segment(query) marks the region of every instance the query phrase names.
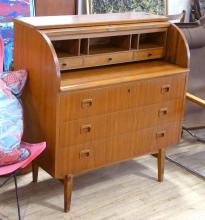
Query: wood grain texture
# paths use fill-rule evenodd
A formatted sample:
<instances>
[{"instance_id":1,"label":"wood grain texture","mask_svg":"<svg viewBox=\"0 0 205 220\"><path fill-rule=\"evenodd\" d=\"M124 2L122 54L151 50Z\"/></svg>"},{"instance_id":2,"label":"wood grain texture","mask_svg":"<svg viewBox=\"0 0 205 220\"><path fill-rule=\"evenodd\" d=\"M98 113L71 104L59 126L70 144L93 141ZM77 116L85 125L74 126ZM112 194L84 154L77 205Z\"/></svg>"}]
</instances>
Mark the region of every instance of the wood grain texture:
<instances>
[{"instance_id":1,"label":"wood grain texture","mask_svg":"<svg viewBox=\"0 0 205 220\"><path fill-rule=\"evenodd\" d=\"M71 199L72 193L73 177L71 176L66 175L64 178L64 212L68 212L70 209Z\"/></svg>"},{"instance_id":2,"label":"wood grain texture","mask_svg":"<svg viewBox=\"0 0 205 220\"><path fill-rule=\"evenodd\" d=\"M15 38L14 42L15 46L14 51L14 69L20 69L25 68L30 74L23 94L24 118L24 140L33 143L45 140L47 144L47 147L43 155L43 159L39 165L45 168L50 174L54 175L55 169L55 150L57 135L56 127L58 123L57 116L58 116L57 111L58 106L52 103L58 103L58 88L60 84L60 74L57 61L54 56L53 51L46 36L41 35L32 29L15 24L14 30L15 34ZM44 104L46 104L46 108Z\"/></svg>"},{"instance_id":3,"label":"wood grain texture","mask_svg":"<svg viewBox=\"0 0 205 220\"><path fill-rule=\"evenodd\" d=\"M65 15L75 15L76 13L76 4L77 4L75 0L60 0L56 1L50 0L35 0L35 15L38 16L48 16Z\"/></svg>"},{"instance_id":4,"label":"wood grain texture","mask_svg":"<svg viewBox=\"0 0 205 220\"><path fill-rule=\"evenodd\" d=\"M83 89L101 86L112 85L114 81L116 83L122 83L131 82L137 80L145 80L151 78L157 78L163 76L175 76L176 72L183 74L179 78L184 74L185 76L188 70L188 69L184 68L162 61L154 61L150 62L142 62L123 65L119 65L106 67L97 69L87 69L71 71L66 71L62 73L61 80L61 85L60 87L61 91L70 91ZM174 80L172 84L175 84Z\"/></svg>"},{"instance_id":5,"label":"wood grain texture","mask_svg":"<svg viewBox=\"0 0 205 220\"><path fill-rule=\"evenodd\" d=\"M42 17L30 17L17 19L18 22L23 22L38 29L64 28L67 27L76 27L95 26L106 25L127 24L139 23L156 22L163 22L168 21L168 18L163 16L154 15L142 12L130 12L128 13L120 13L102 14L84 15L62 16L54 17L50 16Z\"/></svg>"},{"instance_id":6,"label":"wood grain texture","mask_svg":"<svg viewBox=\"0 0 205 220\"><path fill-rule=\"evenodd\" d=\"M101 139L94 139L94 141L88 142L70 147L66 146L66 145L59 147L58 151L59 153L59 157L57 161L58 172L57 175L61 177L65 173L71 173L74 175L78 175L91 170L106 166L122 161L128 160L132 158L136 155L141 156L145 154L150 154L158 152L159 149L164 149L168 146L178 143L179 139L179 123L170 123L165 126L161 127L155 127L146 129L142 129L138 131L133 132L129 132L119 135L113 135L112 137ZM85 154L82 157L81 154Z\"/></svg>"},{"instance_id":7,"label":"wood grain texture","mask_svg":"<svg viewBox=\"0 0 205 220\"><path fill-rule=\"evenodd\" d=\"M166 53L166 60L169 62L174 63L180 66L187 68L189 68L190 64L190 53L188 45L186 40L185 37L182 32L176 25L172 24L168 30L167 41L166 46L167 44Z\"/></svg>"},{"instance_id":8,"label":"wood grain texture","mask_svg":"<svg viewBox=\"0 0 205 220\"><path fill-rule=\"evenodd\" d=\"M40 30L41 33L45 34L52 40L63 40L67 39L68 34L70 39L74 39L98 36L99 37L110 36L114 36L129 35L132 30L133 35L134 34L146 33L161 32L167 31L167 29L170 25L170 23L168 22L152 22L150 23L135 23L133 24L115 25L108 26L104 25L100 26L82 27L62 28L59 30L58 28L54 28L50 29Z\"/></svg>"},{"instance_id":9,"label":"wood grain texture","mask_svg":"<svg viewBox=\"0 0 205 220\"><path fill-rule=\"evenodd\" d=\"M65 147L71 147L72 145L81 144L92 141L96 139L100 139L109 137L130 132L148 128L150 127L154 127L159 124L161 125L180 120L182 116L182 112L183 106L180 99L171 101L167 102L163 102L162 104L149 105L145 107L139 107L125 110L117 111L112 113L83 118L78 120L68 121L62 121L61 125L60 134L60 146Z\"/></svg>"},{"instance_id":10,"label":"wood grain texture","mask_svg":"<svg viewBox=\"0 0 205 220\"><path fill-rule=\"evenodd\" d=\"M163 182L164 176L164 169L165 157L165 153L164 149L159 149L157 156L158 166L158 180L159 182Z\"/></svg>"}]
</instances>

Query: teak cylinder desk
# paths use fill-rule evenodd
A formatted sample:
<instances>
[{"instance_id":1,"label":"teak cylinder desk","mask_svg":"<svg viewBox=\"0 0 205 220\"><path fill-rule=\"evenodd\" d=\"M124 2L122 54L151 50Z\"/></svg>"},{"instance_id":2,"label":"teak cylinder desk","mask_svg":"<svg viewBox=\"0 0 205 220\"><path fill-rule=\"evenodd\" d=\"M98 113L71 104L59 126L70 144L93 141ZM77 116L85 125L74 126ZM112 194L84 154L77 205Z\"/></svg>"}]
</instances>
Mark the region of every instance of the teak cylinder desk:
<instances>
[{"instance_id":1,"label":"teak cylinder desk","mask_svg":"<svg viewBox=\"0 0 205 220\"><path fill-rule=\"evenodd\" d=\"M14 27L15 33L14 64L16 69L25 68L29 71L29 79L23 97L25 117L25 125L24 140L32 142L47 141L47 151L38 159L38 164L53 177L64 180L65 211L69 211L72 188L72 176L91 170L147 154L156 154L158 159L158 181L163 180L165 150L169 146L178 143L181 131L186 87L186 82L189 65L189 51L185 40L179 29L174 25L169 23L166 17L142 13L126 13L120 14L69 16L23 18L16 19ZM34 180L37 180L37 167L35 167Z\"/></svg>"}]
</instances>

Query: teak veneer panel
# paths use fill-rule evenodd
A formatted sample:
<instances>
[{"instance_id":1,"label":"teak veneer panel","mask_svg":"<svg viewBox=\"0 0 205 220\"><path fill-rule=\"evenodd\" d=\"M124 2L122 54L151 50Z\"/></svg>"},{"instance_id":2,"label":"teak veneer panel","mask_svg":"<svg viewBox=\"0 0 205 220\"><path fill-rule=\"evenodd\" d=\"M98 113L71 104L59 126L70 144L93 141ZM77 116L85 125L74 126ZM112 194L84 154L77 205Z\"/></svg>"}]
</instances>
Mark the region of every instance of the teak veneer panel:
<instances>
[{"instance_id":1,"label":"teak veneer panel","mask_svg":"<svg viewBox=\"0 0 205 220\"><path fill-rule=\"evenodd\" d=\"M75 15L76 13L77 4L76 0L60 0L56 1L50 0L34 0L35 4L35 15L38 16L44 16L68 15Z\"/></svg>"},{"instance_id":2,"label":"teak veneer panel","mask_svg":"<svg viewBox=\"0 0 205 220\"><path fill-rule=\"evenodd\" d=\"M129 24L159 22L169 21L167 17L160 16L142 12L140 13L135 13L129 12L131 13L125 13L103 14L83 15L79 16L75 15L71 16L60 16L56 17L54 16L38 17L32 18L34 17L26 17L18 19L17 22L24 22L24 24L26 24L36 28L37 29L48 29L57 28L74 27L99 26L104 25Z\"/></svg>"},{"instance_id":3,"label":"teak veneer panel","mask_svg":"<svg viewBox=\"0 0 205 220\"><path fill-rule=\"evenodd\" d=\"M69 35L69 39L79 39L93 37L116 36L127 35L131 32L134 34L146 33L161 32L167 31L167 29L170 25L170 23L168 22L155 22L151 23L138 23L134 24L118 25L100 26L86 27L81 27L71 28L40 30L41 34L45 34L52 40L63 40L68 38Z\"/></svg>"},{"instance_id":4,"label":"teak veneer panel","mask_svg":"<svg viewBox=\"0 0 205 220\"><path fill-rule=\"evenodd\" d=\"M169 76L176 75L176 73L187 73L188 69L183 68L164 61L155 61L149 62L145 61L147 62L133 63L120 65L105 67L104 68L79 70L73 71L63 72L61 78L61 85L60 87L61 91L69 91L94 87L113 84L113 82L120 83L138 80L143 80L151 78L155 78L163 76Z\"/></svg>"},{"instance_id":5,"label":"teak veneer panel","mask_svg":"<svg viewBox=\"0 0 205 220\"><path fill-rule=\"evenodd\" d=\"M118 84L114 86L110 87L105 87L94 89L82 90L74 92L62 92L60 98L60 114L63 121L73 120L80 118L88 117L100 114L105 114L107 113L135 107L144 106L161 102L174 99L184 99L185 81L186 77L185 74L181 74L174 77L174 78L170 76L161 78L150 79L122 84ZM170 88L168 92L163 92L162 90L167 87ZM150 96L150 91L152 91L152 96ZM85 107L83 105L87 103Z\"/></svg>"},{"instance_id":6,"label":"teak veneer panel","mask_svg":"<svg viewBox=\"0 0 205 220\"><path fill-rule=\"evenodd\" d=\"M150 105L143 107L134 108L115 112L108 114L101 115L77 120L69 121L62 121L60 131L60 147L69 147L86 142L89 142L98 139L106 138L125 133L156 126L159 125L163 126L171 122L179 121L182 116L183 105L180 98L179 100L175 100L158 104Z\"/></svg>"},{"instance_id":7,"label":"teak veneer panel","mask_svg":"<svg viewBox=\"0 0 205 220\"><path fill-rule=\"evenodd\" d=\"M58 175L63 177L64 173L80 174L86 171L113 164L117 162L127 160L131 158L135 155L143 155L147 153L155 153L159 149L164 148L168 145L170 145L178 143L180 136L178 129L179 125L176 123L171 123L163 128L163 129L155 127L146 129L138 130L140 131L126 133L122 135L113 136L110 138L102 139L89 142L71 147L67 147L67 146L59 148L59 159L57 165L58 169ZM80 153L85 154L85 158L80 158ZM112 148L109 147L112 146ZM64 163L61 162L64 161Z\"/></svg>"}]
</instances>

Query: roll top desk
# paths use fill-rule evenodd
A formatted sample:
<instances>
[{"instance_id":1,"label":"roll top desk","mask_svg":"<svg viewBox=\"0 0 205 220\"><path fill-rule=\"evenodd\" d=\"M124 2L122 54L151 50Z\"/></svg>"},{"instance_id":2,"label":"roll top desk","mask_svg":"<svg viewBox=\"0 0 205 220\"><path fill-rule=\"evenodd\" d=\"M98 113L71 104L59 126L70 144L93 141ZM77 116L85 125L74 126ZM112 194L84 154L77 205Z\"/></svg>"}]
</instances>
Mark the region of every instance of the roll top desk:
<instances>
[{"instance_id":1,"label":"roll top desk","mask_svg":"<svg viewBox=\"0 0 205 220\"><path fill-rule=\"evenodd\" d=\"M165 150L168 146L179 143L182 124L186 86L186 82L189 65L189 55L188 48L183 36L178 28L168 22L166 17L158 16L145 13L125 13L120 14L69 16L23 18L15 20L14 25L15 34L14 63L15 69L26 68L29 72L29 79L23 97L25 124L24 141L35 142L45 140L47 144L47 149L37 162L46 171L55 178L64 179L65 211L69 211L72 189L72 176L88 171L146 154L156 154L158 162L158 181L163 180ZM37 166L34 166L34 180L37 180Z\"/></svg>"}]
</instances>

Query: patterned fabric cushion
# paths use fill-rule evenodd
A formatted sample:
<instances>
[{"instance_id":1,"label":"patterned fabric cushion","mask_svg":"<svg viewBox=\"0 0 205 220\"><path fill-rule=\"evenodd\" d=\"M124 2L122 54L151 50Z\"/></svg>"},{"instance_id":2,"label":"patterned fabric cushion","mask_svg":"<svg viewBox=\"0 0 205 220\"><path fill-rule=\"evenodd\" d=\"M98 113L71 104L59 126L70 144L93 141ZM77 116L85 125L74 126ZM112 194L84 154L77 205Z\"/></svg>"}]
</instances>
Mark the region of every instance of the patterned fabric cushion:
<instances>
[{"instance_id":1,"label":"patterned fabric cushion","mask_svg":"<svg viewBox=\"0 0 205 220\"><path fill-rule=\"evenodd\" d=\"M3 71L3 66L4 52L4 46L2 37L0 35L0 71Z\"/></svg>"},{"instance_id":2,"label":"patterned fabric cushion","mask_svg":"<svg viewBox=\"0 0 205 220\"><path fill-rule=\"evenodd\" d=\"M27 149L21 147L20 144L23 132L23 113L21 104L16 96L19 96L26 82L27 74L25 70L19 70L21 71L6 72L0 73L0 166L2 166L15 163L19 161L23 160L29 156L29 153Z\"/></svg>"}]
</instances>

